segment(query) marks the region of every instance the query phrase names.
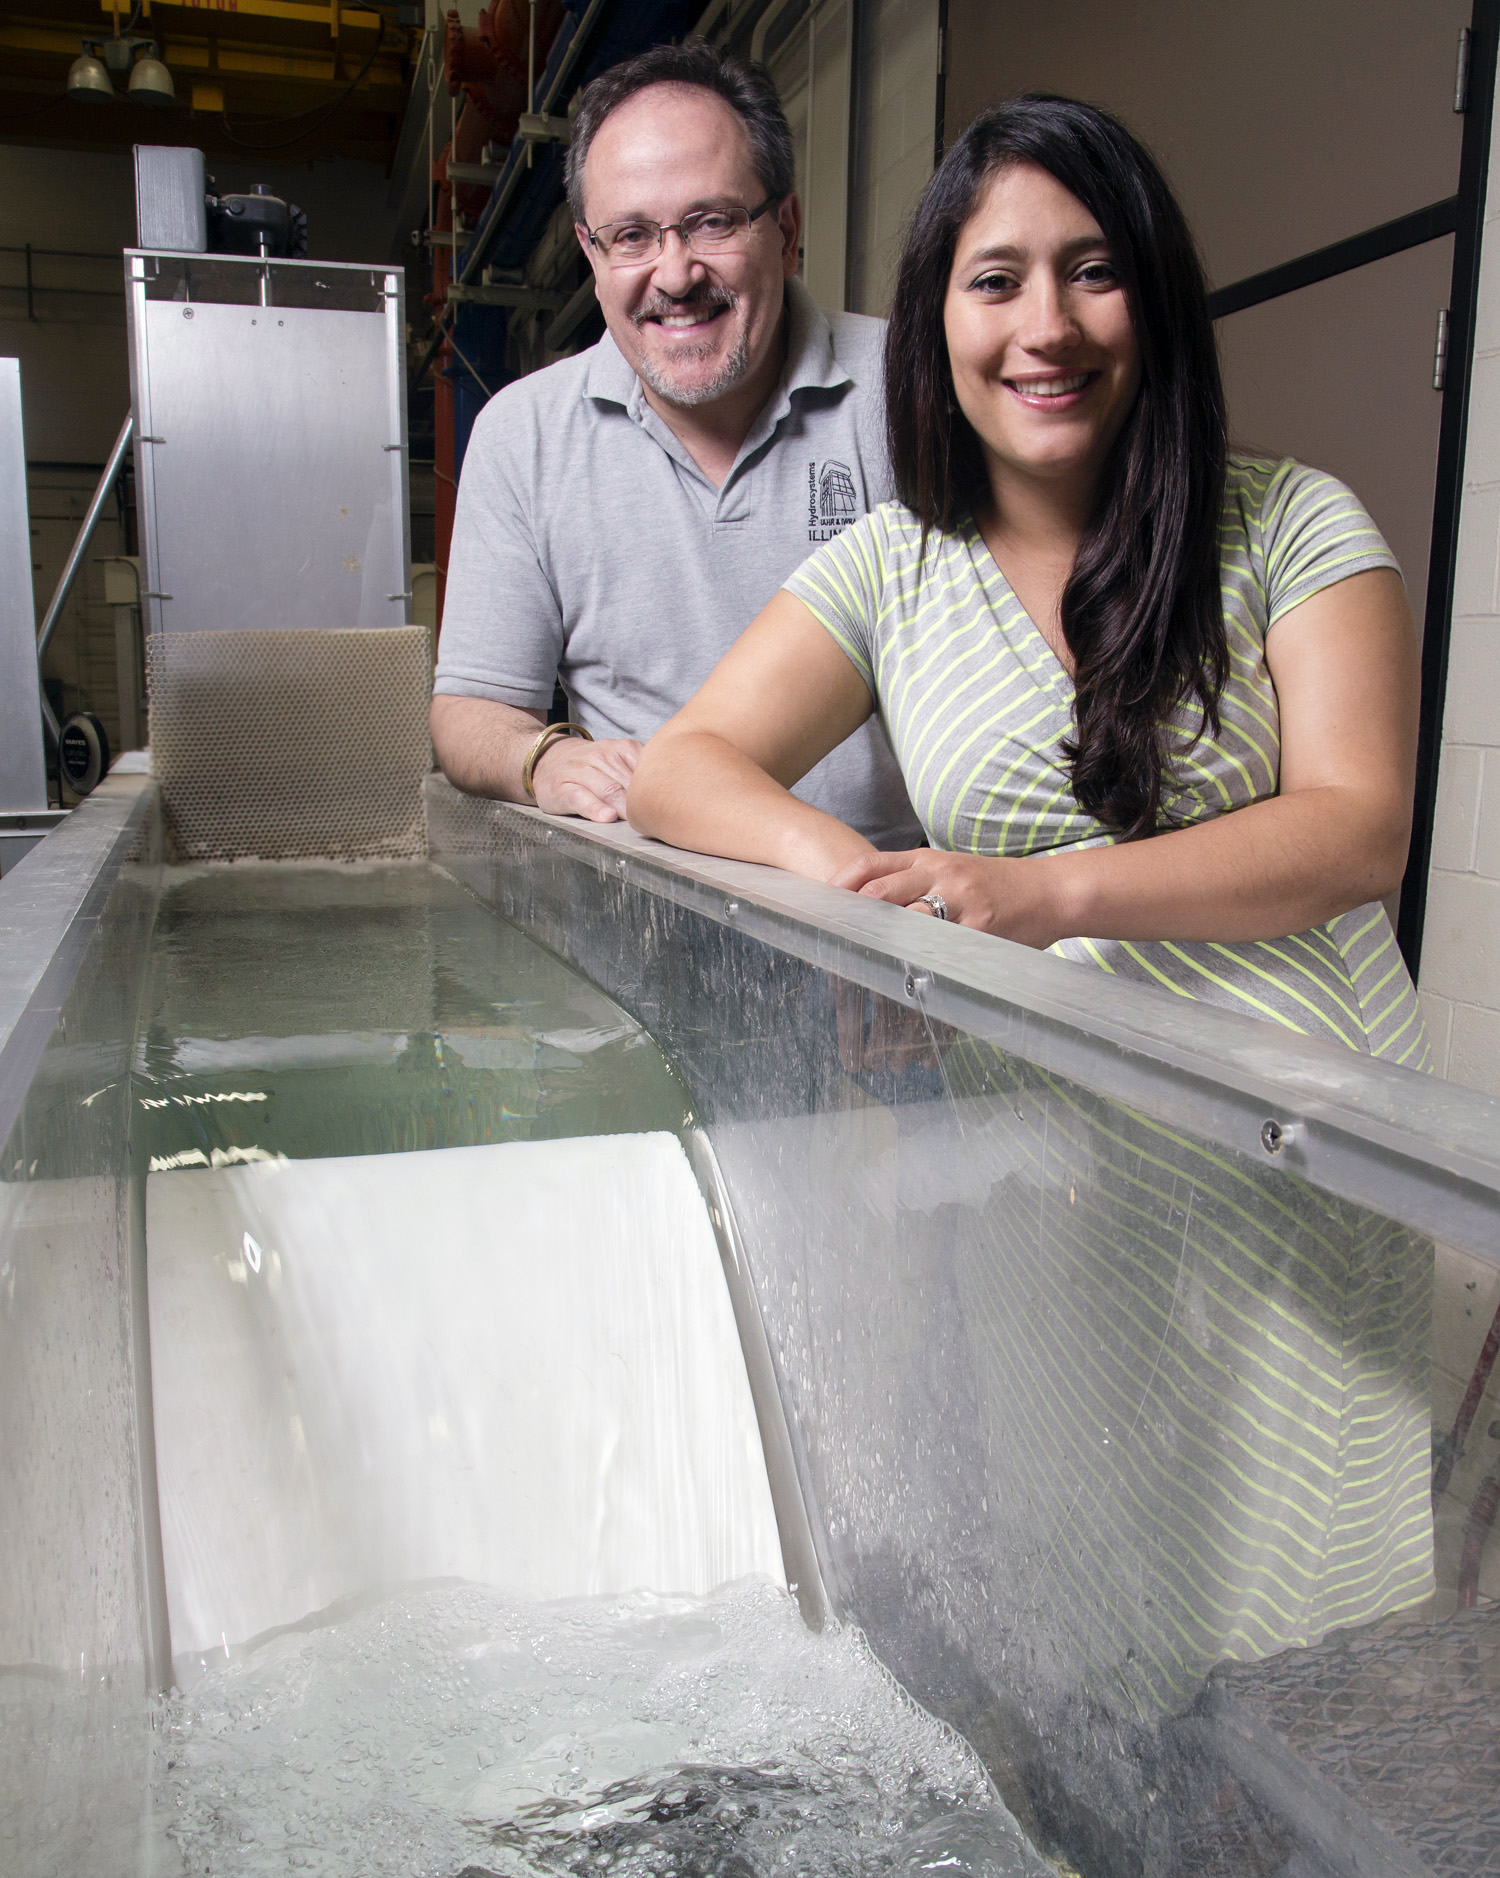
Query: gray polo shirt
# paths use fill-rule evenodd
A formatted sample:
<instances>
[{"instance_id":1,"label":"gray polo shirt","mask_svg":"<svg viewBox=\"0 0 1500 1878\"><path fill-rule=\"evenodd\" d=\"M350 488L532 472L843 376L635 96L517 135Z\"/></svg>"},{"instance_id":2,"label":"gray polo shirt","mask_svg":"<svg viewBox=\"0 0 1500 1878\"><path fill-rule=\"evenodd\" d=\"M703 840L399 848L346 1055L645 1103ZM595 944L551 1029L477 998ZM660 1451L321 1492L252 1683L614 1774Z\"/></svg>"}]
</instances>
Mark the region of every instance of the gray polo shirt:
<instances>
[{"instance_id":1,"label":"gray polo shirt","mask_svg":"<svg viewBox=\"0 0 1500 1878\"><path fill-rule=\"evenodd\" d=\"M458 491L435 690L545 710L560 674L575 719L597 736L646 739L693 695L737 636L814 548L892 494L884 438L880 321L842 313L826 319L796 279L788 282L788 360L780 387L753 425L722 488L717 490L646 401L636 374L607 334L594 348L501 388L475 422ZM852 824L884 848L921 845L922 837L884 733L873 718L799 784L797 794Z\"/></svg>"}]
</instances>

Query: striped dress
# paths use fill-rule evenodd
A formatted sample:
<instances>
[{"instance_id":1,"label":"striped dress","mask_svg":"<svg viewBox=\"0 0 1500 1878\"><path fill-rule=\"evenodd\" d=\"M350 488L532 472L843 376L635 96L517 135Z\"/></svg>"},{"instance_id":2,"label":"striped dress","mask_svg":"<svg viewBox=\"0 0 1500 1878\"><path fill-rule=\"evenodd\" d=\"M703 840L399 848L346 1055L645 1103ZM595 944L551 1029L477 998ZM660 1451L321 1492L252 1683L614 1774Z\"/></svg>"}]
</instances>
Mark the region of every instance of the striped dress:
<instances>
[{"instance_id":1,"label":"striped dress","mask_svg":"<svg viewBox=\"0 0 1500 1878\"><path fill-rule=\"evenodd\" d=\"M1073 682L1027 615L973 525L929 539L925 561L919 561L920 526L908 510L888 502L826 544L786 584L837 640L871 688L932 846L988 856L1054 853L1110 843L1115 837L1074 801L1059 744L1075 726ZM1343 484L1302 464L1232 457L1221 534L1221 582L1230 656L1218 737L1196 739L1197 713L1181 710L1163 798L1165 815L1179 825L1203 821L1277 793L1280 755L1279 711L1264 649L1269 626L1314 593L1357 572L1397 565L1366 512ZM1285 939L1239 943L1063 939L1052 950L1067 958L1425 1070L1429 1054L1416 997L1382 905L1373 903Z\"/></svg>"},{"instance_id":2,"label":"striped dress","mask_svg":"<svg viewBox=\"0 0 1500 1878\"><path fill-rule=\"evenodd\" d=\"M944 1080L973 1157L1003 1167L984 1207L957 1207L943 1362L967 1393L986 1465L990 1606L1005 1637L1017 1685L1075 1692L1095 1714L1149 1720L1189 1704L1215 1662L1263 1658L1424 1599L1433 1589L1427 1358L1432 1247L1417 1236L1265 1162L1146 1115L973 1038L958 1038L945 1054ZM1040 854L1109 840L1072 800L1057 743L1072 727L1072 685L971 527L930 541L923 567L911 514L888 503L824 546L787 584L836 638L876 694L915 805L934 845L984 854ZM1394 564L1365 512L1340 483L1293 463L1234 459L1223 526L1223 593L1233 662L1219 738L1177 754L1168 806L1183 821L1203 819L1276 792L1279 754L1277 702L1262 650L1269 624L1321 587L1363 569ZM1066 942L1063 956L1412 1065L1426 1063L1419 1016L1382 909L1372 906L1281 942L1239 945Z\"/></svg>"}]
</instances>

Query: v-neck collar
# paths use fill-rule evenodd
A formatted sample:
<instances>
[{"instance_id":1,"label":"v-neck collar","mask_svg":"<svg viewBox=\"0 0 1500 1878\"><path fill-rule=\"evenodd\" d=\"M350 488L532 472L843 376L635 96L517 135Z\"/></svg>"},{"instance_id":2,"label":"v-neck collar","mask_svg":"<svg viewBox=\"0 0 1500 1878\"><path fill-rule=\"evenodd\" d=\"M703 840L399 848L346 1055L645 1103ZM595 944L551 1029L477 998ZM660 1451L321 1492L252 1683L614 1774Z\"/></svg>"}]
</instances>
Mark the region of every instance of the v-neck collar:
<instances>
[{"instance_id":1,"label":"v-neck collar","mask_svg":"<svg viewBox=\"0 0 1500 1878\"><path fill-rule=\"evenodd\" d=\"M1037 690L1063 694L1070 703L1076 694L1076 682L1016 594L985 539L976 519L971 514L966 524L971 564L999 625ZM1024 656L1023 649L1029 639L1042 654L1039 662ZM1020 623L1014 630L1006 623L1012 608ZM999 594L992 593L991 580L999 582Z\"/></svg>"}]
</instances>

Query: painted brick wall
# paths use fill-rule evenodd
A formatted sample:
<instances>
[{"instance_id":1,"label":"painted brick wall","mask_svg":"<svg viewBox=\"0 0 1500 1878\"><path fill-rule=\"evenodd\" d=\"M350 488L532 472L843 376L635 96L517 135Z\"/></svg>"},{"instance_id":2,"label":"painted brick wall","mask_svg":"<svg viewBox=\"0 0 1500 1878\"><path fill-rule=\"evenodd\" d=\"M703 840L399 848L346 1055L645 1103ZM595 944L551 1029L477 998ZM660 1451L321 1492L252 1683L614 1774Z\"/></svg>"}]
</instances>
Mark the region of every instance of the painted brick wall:
<instances>
[{"instance_id":1,"label":"painted brick wall","mask_svg":"<svg viewBox=\"0 0 1500 1878\"><path fill-rule=\"evenodd\" d=\"M1500 1095L1500 144L1492 145L1459 537L1456 590L1420 988L1439 1074Z\"/></svg>"}]
</instances>

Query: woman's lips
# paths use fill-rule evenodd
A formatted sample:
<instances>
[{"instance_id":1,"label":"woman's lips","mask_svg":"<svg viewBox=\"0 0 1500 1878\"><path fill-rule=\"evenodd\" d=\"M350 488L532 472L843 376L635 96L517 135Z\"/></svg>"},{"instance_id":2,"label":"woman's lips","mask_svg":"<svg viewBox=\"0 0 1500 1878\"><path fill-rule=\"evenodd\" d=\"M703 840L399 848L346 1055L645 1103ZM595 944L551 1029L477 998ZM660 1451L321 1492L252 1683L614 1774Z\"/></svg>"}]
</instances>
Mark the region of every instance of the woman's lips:
<instances>
[{"instance_id":1,"label":"woman's lips","mask_svg":"<svg viewBox=\"0 0 1500 1878\"><path fill-rule=\"evenodd\" d=\"M1003 381L1007 389L1023 403L1033 408L1055 411L1073 408L1101 375L1097 370L1023 379L1008 378Z\"/></svg>"}]
</instances>

